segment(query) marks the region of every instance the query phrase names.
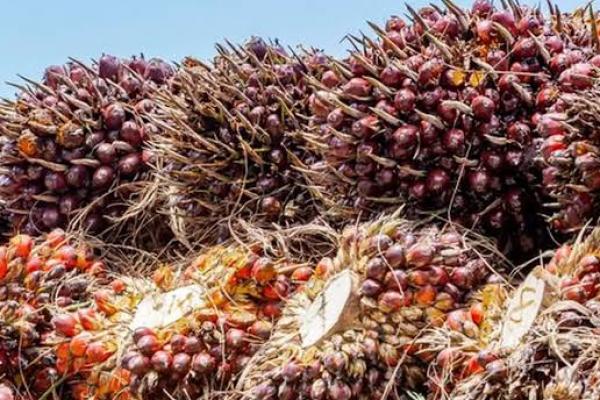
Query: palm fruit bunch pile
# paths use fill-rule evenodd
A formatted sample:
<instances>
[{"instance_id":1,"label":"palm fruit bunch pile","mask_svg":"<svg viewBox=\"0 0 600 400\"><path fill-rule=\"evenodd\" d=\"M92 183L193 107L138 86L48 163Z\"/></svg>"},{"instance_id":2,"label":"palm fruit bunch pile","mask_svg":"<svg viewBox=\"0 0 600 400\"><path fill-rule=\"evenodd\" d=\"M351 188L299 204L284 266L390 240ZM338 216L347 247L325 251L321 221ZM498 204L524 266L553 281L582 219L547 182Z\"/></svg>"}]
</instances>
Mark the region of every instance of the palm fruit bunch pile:
<instances>
[{"instance_id":1,"label":"palm fruit bunch pile","mask_svg":"<svg viewBox=\"0 0 600 400\"><path fill-rule=\"evenodd\" d=\"M305 76L319 75L326 58L317 51L305 51L300 55L289 56L281 46L254 37L245 46L226 48L218 45L219 54L210 65L191 58L185 59L176 74L171 85L160 98L161 116L161 133L152 144L152 150L157 160L157 171L165 183L168 211L172 218L175 232L191 234L195 223L204 229L232 214L254 222L268 221L286 225L294 222L311 220L318 214L317 202L328 202L317 182L319 171L318 160L302 134L310 116L309 103L310 90Z\"/></svg>"},{"instance_id":2,"label":"palm fruit bunch pile","mask_svg":"<svg viewBox=\"0 0 600 400\"><path fill-rule=\"evenodd\" d=\"M527 251L533 249L543 222L536 218L543 213L540 186L543 177L536 161L567 147L568 125L552 118L566 107L560 96L564 93L578 93L588 89L596 75L596 45L584 15L561 16L552 6L552 18L545 19L540 10L508 2L499 10L486 0L475 1L470 11L464 10L447 0L445 11L433 6L414 11L409 7L411 23L396 16L388 20L384 29L371 24L380 39L354 38L356 50L344 61L334 61L318 82L311 80L316 90L316 99L312 104L314 128L328 141L323 156L338 177L336 190L346 204L377 211L393 203L407 203L419 210L437 210L467 227L480 226L486 233L496 235L511 232L513 247ZM588 201L570 198L578 207L589 211ZM563 174L572 171L563 161ZM545 179L557 175L546 170ZM572 214L567 207L563 206L563 213ZM579 160L588 167L595 164Z\"/></svg>"},{"instance_id":3,"label":"palm fruit bunch pile","mask_svg":"<svg viewBox=\"0 0 600 400\"><path fill-rule=\"evenodd\" d=\"M193 398L217 391L224 391L250 358L269 337L273 325L279 317L283 300L312 275L312 268L264 257L260 250L218 246L210 249L195 260L179 275L169 265L157 268L152 280L122 276L94 289L93 306L71 307L54 316L54 332L44 342L56 356L56 370L66 379L62 387L65 398L82 399L179 398L189 395Z\"/></svg>"},{"instance_id":4,"label":"palm fruit bunch pile","mask_svg":"<svg viewBox=\"0 0 600 400\"><path fill-rule=\"evenodd\" d=\"M503 267L494 258L489 243L478 241L451 227L421 227L393 215L346 230L340 240L338 253L333 259L325 258L317 265L312 279L289 300L270 340L253 359L239 385L242 395L257 399L378 399L394 393L422 389L426 380L425 365L417 355L419 349L415 342L422 330L430 326L441 326L452 311L463 307L480 286L502 278L492 269ZM475 319L456 317L454 323L476 331L484 318L474 310Z\"/></svg>"},{"instance_id":5,"label":"palm fruit bunch pile","mask_svg":"<svg viewBox=\"0 0 600 400\"><path fill-rule=\"evenodd\" d=\"M60 66L52 66L46 69L43 81L39 83L28 80L28 86L21 86L16 101L0 104L0 192L13 230L34 234L65 226L77 218L78 225L95 231L105 228L111 217L121 217L136 188L131 182L139 179L149 156L143 149L143 142L157 130L147 117L155 107L152 93L165 84L173 72L171 66L158 59L146 60L140 57L124 60L104 54L95 65L88 66L76 61Z\"/></svg>"},{"instance_id":6,"label":"palm fruit bunch pile","mask_svg":"<svg viewBox=\"0 0 600 400\"><path fill-rule=\"evenodd\" d=\"M597 361L600 350L598 284L600 277L600 259L598 255L600 231L596 228L588 238L573 245L565 245L556 250L553 258L543 267L536 268L517 290L510 292L504 288L497 288L493 297L482 303L490 306L490 312L485 311L489 324L487 331L473 332L459 331L448 325L422 338L423 343L438 343L440 350L430 367L431 387L428 398L435 399L449 398L464 400L507 399L549 399L562 400L599 398L600 366Z\"/></svg>"},{"instance_id":7,"label":"palm fruit bunch pile","mask_svg":"<svg viewBox=\"0 0 600 400\"><path fill-rule=\"evenodd\" d=\"M34 239L24 233L11 237L0 249L0 379L9 378L11 396L21 392L24 399L38 398L59 383L61 373L57 367L57 360L53 353L45 351L45 343L58 327L53 318L57 309L85 304L90 300L91 296L88 288L92 282L103 282L106 278L106 269L103 263L92 258L89 251L85 246L77 245L66 237L62 230L55 230L42 238Z\"/></svg>"}]
</instances>

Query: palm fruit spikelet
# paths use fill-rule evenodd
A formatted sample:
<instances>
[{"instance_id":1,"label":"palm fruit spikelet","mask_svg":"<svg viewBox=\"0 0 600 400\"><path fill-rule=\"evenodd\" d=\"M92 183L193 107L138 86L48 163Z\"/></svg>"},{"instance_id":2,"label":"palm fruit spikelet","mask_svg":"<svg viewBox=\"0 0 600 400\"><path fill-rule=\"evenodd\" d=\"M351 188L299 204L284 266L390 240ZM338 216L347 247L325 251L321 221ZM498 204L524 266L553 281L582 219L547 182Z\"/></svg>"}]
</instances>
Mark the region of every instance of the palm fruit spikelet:
<instances>
[{"instance_id":1,"label":"palm fruit spikelet","mask_svg":"<svg viewBox=\"0 0 600 400\"><path fill-rule=\"evenodd\" d=\"M132 181L141 180L149 154L143 150L143 143L157 128L145 117L155 109L151 94L166 83L173 72L171 66L158 59L135 58L123 60L104 54L96 64L90 66L74 61L62 66L47 67L42 83L27 80L27 86L19 86L18 99L0 104L0 196L5 203L10 222L15 230L33 234L72 223L97 232L107 227L109 220L123 216L129 202L138 188ZM138 210L147 206L138 204Z\"/></svg>"},{"instance_id":2,"label":"palm fruit spikelet","mask_svg":"<svg viewBox=\"0 0 600 400\"><path fill-rule=\"evenodd\" d=\"M326 57L315 51L306 51L299 55L290 56L277 44L269 45L260 39L254 38L243 47L217 47L219 54L210 65L191 58L185 59L174 80L171 90L165 93L160 103L164 113L160 125L163 132L152 144L153 151L157 156L157 172L164 178L167 201L175 232L188 235L195 230L206 233L208 228L232 215L239 216L256 223L275 222L283 226L300 221L309 221L317 215L318 202L327 202L326 198L315 182L319 171L316 157L308 148L306 135L300 135L309 118L308 99L310 93L306 80L307 75L319 74ZM312 138L317 146L319 140Z\"/></svg>"},{"instance_id":3,"label":"palm fruit spikelet","mask_svg":"<svg viewBox=\"0 0 600 400\"><path fill-rule=\"evenodd\" d=\"M600 377L600 366L597 361L600 349L598 316L600 312L598 297L598 284L600 277L600 259L598 253L600 242L600 230L595 229L586 239L557 249L552 260L545 265L534 270L518 290L508 295L512 300L501 305L499 314L505 317L495 319L492 340L482 342L476 337L460 337L453 332L452 346L439 353L433 369L450 373L453 386L446 386L445 397L431 397L464 400L509 399L513 400L536 399L569 400L599 398L598 381ZM515 341L507 340L511 331L525 320L525 328ZM528 290L530 298L524 298ZM515 308L511 303L520 305Z\"/></svg>"},{"instance_id":4,"label":"palm fruit spikelet","mask_svg":"<svg viewBox=\"0 0 600 400\"><path fill-rule=\"evenodd\" d=\"M311 275L312 269L262 255L260 250L231 246L216 246L201 254L180 274L167 265L156 269L152 281L122 276L103 286L94 289L94 303L92 307L69 309L55 318L76 320L77 331L57 332L45 342L56 353L60 372L65 377L63 388L65 395L78 400L88 399L173 398L194 398L225 390L250 357L270 335L272 325L281 316L281 302Z\"/></svg>"},{"instance_id":5,"label":"palm fruit spikelet","mask_svg":"<svg viewBox=\"0 0 600 400\"><path fill-rule=\"evenodd\" d=\"M555 135L549 131L558 128L543 114L552 112L560 93L584 91L596 74L591 58L595 52L587 25L575 26L576 15L557 17L554 8L552 18L545 19L539 10L513 4L499 10L484 0L474 2L471 10L464 10L445 0L446 10L431 6L415 11L409 7L412 24L393 16L382 29L371 23L379 39L353 38L355 49L345 61L333 61L320 80L310 80L317 94L312 104L314 130L324 135L327 142L324 155L338 179L332 191L337 192L347 206L377 211L394 203L408 202L417 209L449 211L449 217L467 227L477 226L494 235L510 234L509 243L518 250L529 251L535 247L541 224L539 220L541 175L535 167L538 151L536 138Z\"/></svg>"},{"instance_id":6,"label":"palm fruit spikelet","mask_svg":"<svg viewBox=\"0 0 600 400\"><path fill-rule=\"evenodd\" d=\"M451 311L462 307L478 287L497 277L490 264L494 259L495 267L501 267L492 256L496 252L490 244L472 239L453 227L418 226L395 216L388 216L374 222L347 229L340 238L338 254L333 259L325 258L316 267L314 277L295 295L290 298L270 340L251 361L239 380L239 388L244 397L258 399L377 399L402 391L422 389L426 379L424 365L417 356L418 348L414 342L425 328L442 324ZM478 324L465 319L459 322L478 330Z\"/></svg>"},{"instance_id":7,"label":"palm fruit spikelet","mask_svg":"<svg viewBox=\"0 0 600 400\"><path fill-rule=\"evenodd\" d=\"M55 230L42 238L32 239L29 235L19 234L11 237L0 249L0 380L5 381L10 389L14 398L32 399L39 398L59 383L61 376L55 355L45 350L45 343L55 330L68 331L74 328L68 320L56 320L52 318L58 309L77 306L87 303L91 297L88 287L94 283L106 281L106 272L104 264L94 259L86 247L71 240L60 230Z\"/></svg>"}]
</instances>

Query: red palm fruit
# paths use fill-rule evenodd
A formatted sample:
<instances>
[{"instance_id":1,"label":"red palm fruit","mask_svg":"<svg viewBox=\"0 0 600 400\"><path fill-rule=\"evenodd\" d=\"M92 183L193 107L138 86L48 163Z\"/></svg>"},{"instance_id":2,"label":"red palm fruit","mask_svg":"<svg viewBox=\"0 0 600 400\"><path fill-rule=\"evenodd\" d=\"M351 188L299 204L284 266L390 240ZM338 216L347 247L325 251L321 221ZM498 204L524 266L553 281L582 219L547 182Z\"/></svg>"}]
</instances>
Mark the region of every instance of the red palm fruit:
<instances>
[{"instance_id":1,"label":"red palm fruit","mask_svg":"<svg viewBox=\"0 0 600 400\"><path fill-rule=\"evenodd\" d=\"M200 352L202 349L202 345L201 341L197 338L193 336L187 338L184 347L184 352L189 353L187 354L192 354Z\"/></svg>"},{"instance_id":2,"label":"red palm fruit","mask_svg":"<svg viewBox=\"0 0 600 400\"><path fill-rule=\"evenodd\" d=\"M418 305L429 305L433 304L436 298L437 293L435 289L432 285L426 285L418 290L414 295L414 299Z\"/></svg>"},{"instance_id":3,"label":"red palm fruit","mask_svg":"<svg viewBox=\"0 0 600 400\"><path fill-rule=\"evenodd\" d=\"M160 343L155 335L146 335L141 337L136 341L136 345L138 349L143 355L150 356L160 349L161 347Z\"/></svg>"},{"instance_id":4,"label":"red palm fruit","mask_svg":"<svg viewBox=\"0 0 600 400\"><path fill-rule=\"evenodd\" d=\"M495 105L493 100L488 97L480 95L474 98L471 103L471 107L475 118L482 121L489 121L492 117L495 110Z\"/></svg>"},{"instance_id":5,"label":"red palm fruit","mask_svg":"<svg viewBox=\"0 0 600 400\"><path fill-rule=\"evenodd\" d=\"M326 257L324 258L318 262L315 268L315 275L316 275L320 277L327 277L334 269L333 262L330 258Z\"/></svg>"},{"instance_id":6,"label":"red palm fruit","mask_svg":"<svg viewBox=\"0 0 600 400\"><path fill-rule=\"evenodd\" d=\"M379 296L378 301L379 306L386 312L393 311L400 309L401 307L405 305L406 300L405 296L395 291L387 291Z\"/></svg>"},{"instance_id":7,"label":"red palm fruit","mask_svg":"<svg viewBox=\"0 0 600 400\"><path fill-rule=\"evenodd\" d=\"M151 358L151 362L154 369L160 373L164 373L169 371L172 365L173 357L170 353L166 351L160 350L153 354Z\"/></svg>"},{"instance_id":8,"label":"red palm fruit","mask_svg":"<svg viewBox=\"0 0 600 400\"><path fill-rule=\"evenodd\" d=\"M484 313L484 309L482 304L478 302L473 304L472 304L469 311L470 313L471 320L478 325L479 325L483 322L485 314Z\"/></svg>"},{"instance_id":9,"label":"red palm fruit","mask_svg":"<svg viewBox=\"0 0 600 400\"><path fill-rule=\"evenodd\" d=\"M309 280L313 273L313 269L309 267L301 267L294 270L290 278L294 281L305 282Z\"/></svg>"},{"instance_id":10,"label":"red palm fruit","mask_svg":"<svg viewBox=\"0 0 600 400\"><path fill-rule=\"evenodd\" d=\"M134 374L139 376L143 376L151 367L150 359L140 354L136 354L128 360L126 368Z\"/></svg>"},{"instance_id":11,"label":"red palm fruit","mask_svg":"<svg viewBox=\"0 0 600 400\"><path fill-rule=\"evenodd\" d=\"M84 357L87 348L90 343L92 335L90 333L83 331L72 338L69 344L69 349L71 354L76 357Z\"/></svg>"},{"instance_id":12,"label":"red palm fruit","mask_svg":"<svg viewBox=\"0 0 600 400\"><path fill-rule=\"evenodd\" d=\"M111 287L114 293L119 294L123 293L126 289L126 286L124 281L120 279L116 279L111 282Z\"/></svg>"},{"instance_id":13,"label":"red palm fruit","mask_svg":"<svg viewBox=\"0 0 600 400\"><path fill-rule=\"evenodd\" d=\"M369 95L371 91L371 85L366 79L356 77L349 80L342 88L343 92L347 95L361 97L365 97Z\"/></svg>"},{"instance_id":14,"label":"red palm fruit","mask_svg":"<svg viewBox=\"0 0 600 400\"><path fill-rule=\"evenodd\" d=\"M94 292L93 298L94 296L94 301L98 309L104 313L109 316L114 314L119 310L114 303L111 293L107 289L102 289Z\"/></svg>"},{"instance_id":15,"label":"red palm fruit","mask_svg":"<svg viewBox=\"0 0 600 400\"><path fill-rule=\"evenodd\" d=\"M15 236L10 239L9 244L14 250L15 256L23 258L27 258L31 251L33 244L33 239L28 235L20 234Z\"/></svg>"},{"instance_id":16,"label":"red palm fruit","mask_svg":"<svg viewBox=\"0 0 600 400\"><path fill-rule=\"evenodd\" d=\"M232 348L239 348L243 346L246 341L245 337L245 333L243 330L234 328L228 330L226 334L226 345Z\"/></svg>"},{"instance_id":17,"label":"red palm fruit","mask_svg":"<svg viewBox=\"0 0 600 400\"><path fill-rule=\"evenodd\" d=\"M88 345L85 354L87 362L91 364L95 364L103 362L109 359L114 352L110 349L109 349L107 345L101 342L93 342Z\"/></svg>"},{"instance_id":18,"label":"red palm fruit","mask_svg":"<svg viewBox=\"0 0 600 400\"><path fill-rule=\"evenodd\" d=\"M4 246L0 246L0 279L4 279L6 276L8 272L8 271L7 248Z\"/></svg>"},{"instance_id":19,"label":"red palm fruit","mask_svg":"<svg viewBox=\"0 0 600 400\"><path fill-rule=\"evenodd\" d=\"M170 340L171 350L175 353L183 352L184 350L185 345L187 341L187 337L183 335L179 334L174 334Z\"/></svg>"},{"instance_id":20,"label":"red palm fruit","mask_svg":"<svg viewBox=\"0 0 600 400\"><path fill-rule=\"evenodd\" d=\"M258 320L249 327L247 331L249 334L262 339L268 339L270 336L273 328L273 324L267 321Z\"/></svg>"},{"instance_id":21,"label":"red palm fruit","mask_svg":"<svg viewBox=\"0 0 600 400\"><path fill-rule=\"evenodd\" d=\"M473 355L475 356L470 357L467 362L465 368L465 374L468 376L480 373L484 371L485 371L485 369L479 362L477 355Z\"/></svg>"},{"instance_id":22,"label":"red palm fruit","mask_svg":"<svg viewBox=\"0 0 600 400\"><path fill-rule=\"evenodd\" d=\"M408 265L412 267L418 268L423 267L429 265L432 259L433 255L433 249L430 245L426 244L415 244L408 249L406 253L406 260Z\"/></svg>"},{"instance_id":23,"label":"red palm fruit","mask_svg":"<svg viewBox=\"0 0 600 400\"><path fill-rule=\"evenodd\" d=\"M191 369L196 372L202 374L210 372L214 370L217 363L214 357L209 354L205 352L201 352L203 353L196 354L193 358L191 365Z\"/></svg>"},{"instance_id":24,"label":"red palm fruit","mask_svg":"<svg viewBox=\"0 0 600 400\"><path fill-rule=\"evenodd\" d=\"M178 353L173 357L172 366L173 371L179 374L184 374L188 372L190 368L191 362L191 358L189 354L183 353Z\"/></svg>"},{"instance_id":25,"label":"red palm fruit","mask_svg":"<svg viewBox=\"0 0 600 400\"><path fill-rule=\"evenodd\" d=\"M69 269L73 268L77 265L78 254L76 250L73 246L67 245L62 245L54 253L53 257L59 260Z\"/></svg>"},{"instance_id":26,"label":"red palm fruit","mask_svg":"<svg viewBox=\"0 0 600 400\"><path fill-rule=\"evenodd\" d=\"M93 331L101 329L102 325L102 321L93 308L87 308L78 310L78 316L81 326L86 330L91 330Z\"/></svg>"},{"instance_id":27,"label":"red palm fruit","mask_svg":"<svg viewBox=\"0 0 600 400\"><path fill-rule=\"evenodd\" d=\"M274 264L270 260L266 258L258 258L254 263L252 267L252 276L258 283L263 284L268 282L274 279L277 275Z\"/></svg>"},{"instance_id":28,"label":"red palm fruit","mask_svg":"<svg viewBox=\"0 0 600 400\"><path fill-rule=\"evenodd\" d=\"M46 243L52 248L56 248L66 242L66 236L64 230L60 229L54 229L49 233L47 234L45 242Z\"/></svg>"},{"instance_id":29,"label":"red palm fruit","mask_svg":"<svg viewBox=\"0 0 600 400\"><path fill-rule=\"evenodd\" d=\"M76 335L79 331L77 324L77 319L71 314L59 314L52 319L52 323L56 331L60 334L68 337L72 337Z\"/></svg>"},{"instance_id":30,"label":"red palm fruit","mask_svg":"<svg viewBox=\"0 0 600 400\"><path fill-rule=\"evenodd\" d=\"M449 313L446 320L445 325L449 328L456 331L462 331L465 322L469 318L465 310L459 309L460 310L455 310Z\"/></svg>"}]
</instances>

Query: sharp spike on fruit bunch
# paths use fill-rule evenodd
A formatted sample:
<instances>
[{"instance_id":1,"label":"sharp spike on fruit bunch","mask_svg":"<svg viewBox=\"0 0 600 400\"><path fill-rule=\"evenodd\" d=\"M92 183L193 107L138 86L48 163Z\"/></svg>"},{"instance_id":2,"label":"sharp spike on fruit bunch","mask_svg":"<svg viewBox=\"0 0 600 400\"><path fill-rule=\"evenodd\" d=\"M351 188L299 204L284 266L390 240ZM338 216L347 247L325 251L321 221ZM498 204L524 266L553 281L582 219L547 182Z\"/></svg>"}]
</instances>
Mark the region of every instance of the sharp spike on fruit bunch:
<instances>
[{"instance_id":1,"label":"sharp spike on fruit bunch","mask_svg":"<svg viewBox=\"0 0 600 400\"><path fill-rule=\"evenodd\" d=\"M446 11L432 6L412 12L413 24L396 17L391 18L383 29L371 24L380 40L367 42L343 61L332 63L330 68L313 87L329 100L312 109L313 131L319 132L327 143L322 152L333 172L340 177L332 191L343 197L344 204L368 211L386 208L392 203L409 203L412 209L440 210L465 226L483 228L486 233L501 236L510 232L512 247L526 252L540 246L534 241L543 235L538 214L542 214L539 185L543 183L534 161L539 157L535 139L549 136L547 129L559 130L556 135L567 136L568 124L546 122L545 113L559 112L566 102L558 100L561 93L585 91L597 74L593 61L595 53L589 29L574 14L562 17L562 33L557 32L554 24L534 9L514 4L508 9L496 9L488 1L477 1L468 12L448 2ZM546 145L544 152L562 149L558 136L551 136L556 141Z\"/></svg>"},{"instance_id":2,"label":"sharp spike on fruit bunch","mask_svg":"<svg viewBox=\"0 0 600 400\"><path fill-rule=\"evenodd\" d=\"M95 290L93 306L66 311L54 317L56 332L45 341L57 356L57 370L65 376L63 391L76 399L178 398L188 396L194 398L217 391L224 391L253 354L270 335L272 325L279 319L283 300L310 277L312 269L263 256L260 250L248 250L238 247L219 247L203 252L179 276L168 265L157 269L151 281L123 276ZM75 328L62 329L63 325Z\"/></svg>"},{"instance_id":3,"label":"sharp spike on fruit bunch","mask_svg":"<svg viewBox=\"0 0 600 400\"><path fill-rule=\"evenodd\" d=\"M46 343L56 330L67 334L74 334L78 327L70 318L61 318L55 310L72 307L80 307L89 302L91 298L90 288L95 285L107 281L106 270L102 262L95 260L85 246L77 244L68 238L62 230L54 230L44 237L35 239L25 234L21 234L11 237L0 249L0 379L8 379L14 389L14 395L25 396L16 398L38 398L60 382L61 375L55 354L45 350Z\"/></svg>"},{"instance_id":4,"label":"sharp spike on fruit bunch","mask_svg":"<svg viewBox=\"0 0 600 400\"><path fill-rule=\"evenodd\" d=\"M143 148L143 142L157 130L149 117L154 109L153 93L160 87L165 85L173 72L170 65L158 59L145 60L142 56L123 60L104 54L94 65L89 66L74 60L65 65L48 67L41 82L27 81L27 86L21 87L17 99L0 105L0 196L5 203L13 228L33 235L57 227L65 227L69 222L97 233L109 226L112 221L131 216L149 205L140 203L145 199L135 197L136 205L124 215L128 205L140 187L130 183L142 179L149 154Z\"/></svg>"},{"instance_id":5,"label":"sharp spike on fruit bunch","mask_svg":"<svg viewBox=\"0 0 600 400\"><path fill-rule=\"evenodd\" d=\"M176 75L171 89L162 95L161 106L164 110L163 131L152 146L158 162L157 171L165 180L169 207L182 217L174 217L174 230L184 237L189 235L196 225L205 231L227 215L236 215L258 223L264 221L285 226L292 222L312 220L317 214L317 203L328 201L320 185L321 175L316 158L303 134L310 113L308 80L319 75L326 58L319 52L290 56L281 48L255 38L242 47L233 46L231 50L219 45L219 54L211 65L189 58L185 60ZM315 135L311 140L316 145L320 145Z\"/></svg>"},{"instance_id":6,"label":"sharp spike on fruit bunch","mask_svg":"<svg viewBox=\"0 0 600 400\"><path fill-rule=\"evenodd\" d=\"M425 365L416 355L418 349L415 340L426 327L441 325L452 310L463 307L477 288L500 277L492 269L502 267L493 256L493 246L467 237L452 227L420 227L394 216L349 229L341 236L338 253L334 259L324 259L316 266L314 276L303 289L289 300L271 339L252 360L239 383L243 395L258 399L321 399L382 398L391 392L420 389L425 382ZM471 330L479 330L479 321L471 323Z\"/></svg>"},{"instance_id":7,"label":"sharp spike on fruit bunch","mask_svg":"<svg viewBox=\"0 0 600 400\"><path fill-rule=\"evenodd\" d=\"M533 271L517 290L513 291L494 314L501 317L493 319L488 336L475 336L466 334L448 325L435 333L443 338L437 341L446 348L438 352L430 375L439 378L431 382L435 389L430 392L431 399L451 398L460 400L511 399L517 400L534 398L555 399L593 399L599 395L597 382L600 377L600 367L597 362L600 346L597 320L600 315L598 296L598 284L600 277L600 260L598 253L600 246L600 230L595 229L587 238L572 245L564 245L556 250L554 257L544 266Z\"/></svg>"}]
</instances>

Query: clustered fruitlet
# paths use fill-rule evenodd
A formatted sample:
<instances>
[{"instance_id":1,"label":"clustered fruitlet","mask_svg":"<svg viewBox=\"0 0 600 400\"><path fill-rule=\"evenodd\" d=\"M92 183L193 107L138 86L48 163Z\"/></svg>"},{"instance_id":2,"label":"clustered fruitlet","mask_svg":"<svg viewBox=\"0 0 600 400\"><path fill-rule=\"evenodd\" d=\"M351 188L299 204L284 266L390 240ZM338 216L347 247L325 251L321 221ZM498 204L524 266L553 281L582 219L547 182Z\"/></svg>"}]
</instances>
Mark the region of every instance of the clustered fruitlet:
<instances>
[{"instance_id":1,"label":"clustered fruitlet","mask_svg":"<svg viewBox=\"0 0 600 400\"><path fill-rule=\"evenodd\" d=\"M455 221L469 227L478 226L493 234L511 233L513 246L524 251L534 249L536 229L544 224L537 219L542 209L539 186L543 180L535 162L543 154L544 158L564 152L568 144L568 125L554 119L553 114L563 112L567 102L559 100L562 93L577 93L590 88L597 73L598 57L588 27L575 16L561 16L553 11L552 18L544 18L539 9L515 5L497 10L487 0L475 1L469 12L447 1L445 11L433 6L414 11L409 7L412 24L398 17L391 17L384 28L371 24L380 39L376 41L366 38L355 40L356 49L346 60L331 62L330 68L315 85L316 94L312 103L313 125L327 140L324 155L339 178L336 191L348 205L376 211L392 203L409 203L412 208L447 211ZM567 200L577 209L564 208L568 225L578 225L584 212L590 211L587 196L581 189L578 197ZM556 167L544 172L545 185L555 181ZM593 163L577 159L589 169ZM583 153L596 149L590 145ZM587 180L596 177L589 171Z\"/></svg>"},{"instance_id":2,"label":"clustered fruitlet","mask_svg":"<svg viewBox=\"0 0 600 400\"><path fill-rule=\"evenodd\" d=\"M384 218L377 222L349 229L343 234L337 256L333 259L325 258L317 265L313 278L305 285L304 289L289 300L282 318L266 348L241 385L257 399L297 399L306 398L314 400L337 399L381 398L391 380L393 387L401 387L405 390L420 390L426 382L425 367L418 355L419 348L413 343L425 328L451 323L476 333L484 318L474 306L473 312L461 313L453 311L464 307L477 288L498 278L485 265L493 260L476 244L452 228L418 228L401 219ZM328 279L340 272L349 269L358 277L356 292L358 315L315 344L304 348L299 336L292 333L299 330L298 322L309 306L322 292Z\"/></svg>"},{"instance_id":3,"label":"clustered fruitlet","mask_svg":"<svg viewBox=\"0 0 600 400\"><path fill-rule=\"evenodd\" d=\"M181 224L190 225L195 221L204 229L215 221L223 220L223 215L238 215L249 220L275 222L285 225L314 218L319 210L313 199L327 201L313 183L319 171L310 168L318 161L301 134L309 117L308 99L311 92L305 76L319 75L327 59L319 52L307 52L299 56L290 56L278 45L269 45L260 39L254 38L243 47L227 49L218 45L219 54L210 65L188 57L177 72L168 93L162 96L163 132L157 138L153 151L159 161L164 159L157 172L165 177L169 207L176 207L182 216Z\"/></svg>"},{"instance_id":4,"label":"clustered fruitlet","mask_svg":"<svg viewBox=\"0 0 600 400\"><path fill-rule=\"evenodd\" d=\"M91 295L88 289L92 280L99 281L105 279L105 265L91 257L88 250L82 246L75 246L67 240L63 231L55 230L43 238L33 239L24 233L14 236L4 245L0 246L0 340L0 375L10 377L23 376L23 379L13 379L13 384L25 393L39 396L59 381L62 373L56 355L45 350L47 343L57 330L71 333L74 327L69 320L59 318L56 314L56 309L84 304L90 300Z\"/></svg>"},{"instance_id":5,"label":"clustered fruitlet","mask_svg":"<svg viewBox=\"0 0 600 400\"><path fill-rule=\"evenodd\" d=\"M124 60L104 54L94 66L88 66L74 61L62 66L47 67L42 83L31 82L27 87L21 87L17 100L0 105L0 192L14 229L33 234L64 226L77 216L84 227L96 231L107 226L107 216L120 217L133 189L123 184L133 181L143 171L149 156L143 149L143 142L157 130L147 117L156 106L151 94L165 84L173 72L169 65L158 59L135 58ZM88 211L82 217L81 209Z\"/></svg>"}]
</instances>

